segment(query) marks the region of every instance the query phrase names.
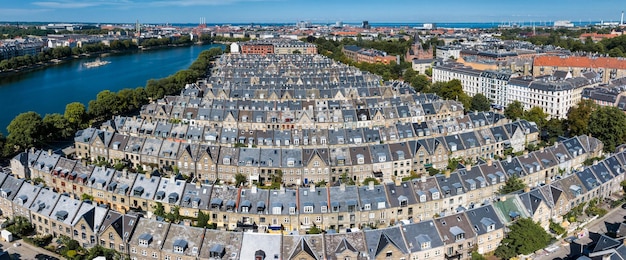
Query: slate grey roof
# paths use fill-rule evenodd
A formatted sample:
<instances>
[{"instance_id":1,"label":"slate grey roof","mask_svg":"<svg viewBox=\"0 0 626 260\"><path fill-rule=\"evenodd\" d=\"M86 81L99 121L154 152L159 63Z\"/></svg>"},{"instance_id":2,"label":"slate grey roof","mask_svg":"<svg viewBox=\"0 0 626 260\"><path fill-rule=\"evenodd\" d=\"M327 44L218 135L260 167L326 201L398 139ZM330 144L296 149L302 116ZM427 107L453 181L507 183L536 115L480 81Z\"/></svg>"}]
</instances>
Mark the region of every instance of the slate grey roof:
<instances>
[{"instance_id":1,"label":"slate grey roof","mask_svg":"<svg viewBox=\"0 0 626 260\"><path fill-rule=\"evenodd\" d=\"M71 225L74 218L82 202L64 195L62 195L59 199L51 213L49 218L62 222L67 225Z\"/></svg>"},{"instance_id":2,"label":"slate grey roof","mask_svg":"<svg viewBox=\"0 0 626 260\"><path fill-rule=\"evenodd\" d=\"M39 193L30 207L30 212L37 213L44 216L50 216L50 214L54 208L60 196L55 192L54 192L45 188L41 189Z\"/></svg>"},{"instance_id":3,"label":"slate grey roof","mask_svg":"<svg viewBox=\"0 0 626 260\"><path fill-rule=\"evenodd\" d=\"M434 248L441 247L444 245L434 224L433 220L424 221L410 224L402 226L403 232L408 244L409 244L409 249L411 253L427 250Z\"/></svg>"},{"instance_id":4,"label":"slate grey roof","mask_svg":"<svg viewBox=\"0 0 626 260\"><path fill-rule=\"evenodd\" d=\"M149 242L147 247L152 249L161 250L161 248L170 224L165 222L162 222L145 218L139 218L136 223L135 230L132 235L129 241L131 245L131 247L139 244L139 240L148 240Z\"/></svg>"}]
</instances>

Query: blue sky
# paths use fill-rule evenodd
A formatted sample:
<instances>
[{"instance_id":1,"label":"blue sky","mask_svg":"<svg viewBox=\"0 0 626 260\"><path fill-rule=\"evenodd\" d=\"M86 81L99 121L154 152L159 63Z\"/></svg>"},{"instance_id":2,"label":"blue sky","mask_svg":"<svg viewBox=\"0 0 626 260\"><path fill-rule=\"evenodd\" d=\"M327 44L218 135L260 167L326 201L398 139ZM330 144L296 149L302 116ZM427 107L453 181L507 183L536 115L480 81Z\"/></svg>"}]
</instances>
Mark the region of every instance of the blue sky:
<instances>
[{"instance_id":1,"label":"blue sky","mask_svg":"<svg viewBox=\"0 0 626 260\"><path fill-rule=\"evenodd\" d=\"M201 17L205 17L207 23L253 23L292 22L303 20L326 23L332 23L336 21L353 22L368 20L372 23L379 22L497 22L512 21L519 22L565 20L578 21L619 21L621 10L626 9L626 0L527 0L521 1L501 0L323 0L143 0L0 0L0 20L34 22L43 21L119 23L132 23L137 19L143 23L197 23Z\"/></svg>"}]
</instances>

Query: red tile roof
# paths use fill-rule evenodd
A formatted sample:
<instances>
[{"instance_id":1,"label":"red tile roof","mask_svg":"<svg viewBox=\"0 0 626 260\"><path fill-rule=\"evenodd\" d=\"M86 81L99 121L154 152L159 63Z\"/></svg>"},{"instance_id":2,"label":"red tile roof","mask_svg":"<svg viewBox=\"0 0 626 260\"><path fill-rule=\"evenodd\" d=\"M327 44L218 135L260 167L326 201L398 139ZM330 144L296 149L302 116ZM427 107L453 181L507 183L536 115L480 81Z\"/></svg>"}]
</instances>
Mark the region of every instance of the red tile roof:
<instances>
[{"instance_id":1,"label":"red tile roof","mask_svg":"<svg viewBox=\"0 0 626 260\"><path fill-rule=\"evenodd\" d=\"M534 66L545 66L568 67L597 68L620 69L626 69L626 59L620 58L599 57L595 58L574 56L567 57L553 56L539 56L534 58Z\"/></svg>"}]
</instances>

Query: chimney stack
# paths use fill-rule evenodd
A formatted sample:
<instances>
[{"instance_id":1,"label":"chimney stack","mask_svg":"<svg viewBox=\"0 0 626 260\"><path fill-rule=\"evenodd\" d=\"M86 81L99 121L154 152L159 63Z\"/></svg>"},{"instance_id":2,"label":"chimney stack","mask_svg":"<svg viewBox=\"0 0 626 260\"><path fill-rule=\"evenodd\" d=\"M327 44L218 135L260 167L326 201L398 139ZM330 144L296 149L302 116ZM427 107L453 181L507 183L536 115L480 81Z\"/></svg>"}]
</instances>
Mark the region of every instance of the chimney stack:
<instances>
[{"instance_id":1,"label":"chimney stack","mask_svg":"<svg viewBox=\"0 0 626 260\"><path fill-rule=\"evenodd\" d=\"M342 192L346 190L346 184L345 183L341 183L340 186L340 191L342 191Z\"/></svg>"},{"instance_id":2,"label":"chimney stack","mask_svg":"<svg viewBox=\"0 0 626 260\"><path fill-rule=\"evenodd\" d=\"M524 188L524 192L526 193L530 192L530 188L531 187L527 186Z\"/></svg>"},{"instance_id":3,"label":"chimney stack","mask_svg":"<svg viewBox=\"0 0 626 260\"><path fill-rule=\"evenodd\" d=\"M466 171L471 171L472 165L470 163L466 163L465 166Z\"/></svg>"},{"instance_id":4,"label":"chimney stack","mask_svg":"<svg viewBox=\"0 0 626 260\"><path fill-rule=\"evenodd\" d=\"M450 178L451 174L451 171L448 169L447 168L444 172L444 175L446 179Z\"/></svg>"},{"instance_id":5,"label":"chimney stack","mask_svg":"<svg viewBox=\"0 0 626 260\"><path fill-rule=\"evenodd\" d=\"M424 172L421 176L421 182L424 183L427 181L427 176Z\"/></svg>"},{"instance_id":6,"label":"chimney stack","mask_svg":"<svg viewBox=\"0 0 626 260\"><path fill-rule=\"evenodd\" d=\"M493 165L493 161L490 157L488 160L487 158L487 166L492 166Z\"/></svg>"},{"instance_id":7,"label":"chimney stack","mask_svg":"<svg viewBox=\"0 0 626 260\"><path fill-rule=\"evenodd\" d=\"M199 180L197 181L196 182L196 187L197 189L201 189L201 181Z\"/></svg>"},{"instance_id":8,"label":"chimney stack","mask_svg":"<svg viewBox=\"0 0 626 260\"><path fill-rule=\"evenodd\" d=\"M368 190L373 190L374 188L374 181L369 181L368 186Z\"/></svg>"},{"instance_id":9,"label":"chimney stack","mask_svg":"<svg viewBox=\"0 0 626 260\"><path fill-rule=\"evenodd\" d=\"M311 183L310 186L310 192L315 192L315 190L316 188L314 183Z\"/></svg>"},{"instance_id":10,"label":"chimney stack","mask_svg":"<svg viewBox=\"0 0 626 260\"><path fill-rule=\"evenodd\" d=\"M620 25L623 25L624 23L624 10L623 12L622 10L621 15Z\"/></svg>"}]
</instances>

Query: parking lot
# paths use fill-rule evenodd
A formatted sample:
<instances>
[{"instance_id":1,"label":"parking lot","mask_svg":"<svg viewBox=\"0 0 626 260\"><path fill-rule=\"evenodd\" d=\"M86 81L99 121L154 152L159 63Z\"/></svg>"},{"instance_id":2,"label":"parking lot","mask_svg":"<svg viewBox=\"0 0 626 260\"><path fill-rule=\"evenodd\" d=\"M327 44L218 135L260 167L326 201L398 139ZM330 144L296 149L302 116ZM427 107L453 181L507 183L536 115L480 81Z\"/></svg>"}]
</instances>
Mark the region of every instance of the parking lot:
<instances>
[{"instance_id":1,"label":"parking lot","mask_svg":"<svg viewBox=\"0 0 626 260\"><path fill-rule=\"evenodd\" d=\"M3 251L7 251L11 255L12 259L30 259L53 260L57 260L62 258L44 249L33 246L20 240L17 240L10 243L4 241L0 241L0 247Z\"/></svg>"}]
</instances>

